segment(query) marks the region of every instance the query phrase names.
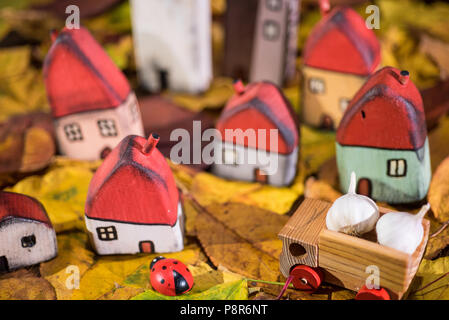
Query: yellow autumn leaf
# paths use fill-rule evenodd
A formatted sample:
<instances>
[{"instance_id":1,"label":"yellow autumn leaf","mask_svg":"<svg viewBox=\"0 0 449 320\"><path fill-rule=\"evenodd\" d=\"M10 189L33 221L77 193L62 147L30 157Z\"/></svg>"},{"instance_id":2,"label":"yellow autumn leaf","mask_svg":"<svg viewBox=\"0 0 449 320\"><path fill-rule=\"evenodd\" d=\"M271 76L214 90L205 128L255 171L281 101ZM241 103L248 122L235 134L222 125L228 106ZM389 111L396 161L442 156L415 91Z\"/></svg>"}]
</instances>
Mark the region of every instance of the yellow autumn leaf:
<instances>
[{"instance_id":1,"label":"yellow autumn leaf","mask_svg":"<svg viewBox=\"0 0 449 320\"><path fill-rule=\"evenodd\" d=\"M411 289L411 293L408 297L409 299L424 300L449 300L449 277L445 277L438 279L449 271L449 257L445 257L434 260L423 259L416 275Z\"/></svg>"},{"instance_id":2,"label":"yellow autumn leaf","mask_svg":"<svg viewBox=\"0 0 449 320\"><path fill-rule=\"evenodd\" d=\"M166 93L173 99L174 103L193 111L200 111L206 108L220 108L225 105L229 98L233 95L234 91L232 85L232 79L228 78L214 78L208 91L200 95L196 95L180 93Z\"/></svg>"},{"instance_id":3,"label":"yellow autumn leaf","mask_svg":"<svg viewBox=\"0 0 449 320\"><path fill-rule=\"evenodd\" d=\"M154 258L161 254L153 254L149 255L140 255L108 256L100 256L95 264L88 270L84 274L80 282L80 289L73 292L71 298L76 300L93 299L99 299L123 285L130 287L141 288L147 288L149 285L149 265ZM175 258L187 264L194 263L203 258L198 247L190 246L180 252L164 254L165 258Z\"/></svg>"},{"instance_id":4,"label":"yellow autumn leaf","mask_svg":"<svg viewBox=\"0 0 449 320\"><path fill-rule=\"evenodd\" d=\"M40 272L41 276L50 282L55 289L56 295L58 300L64 300L69 299L76 288L74 288L75 282L75 277L82 277L87 270L91 267L94 262L94 253L86 248L88 239L86 233L72 232L72 233L57 235L58 249L58 256L54 259L40 264Z\"/></svg>"},{"instance_id":5,"label":"yellow autumn leaf","mask_svg":"<svg viewBox=\"0 0 449 320\"><path fill-rule=\"evenodd\" d=\"M54 227L57 232L73 229L73 228L84 229L84 208L88 187L93 174L90 170L79 167L62 167L50 171L43 176L31 176L22 180L12 187L6 190L10 191L25 194L33 197L39 200L44 206Z\"/></svg>"},{"instance_id":6,"label":"yellow autumn leaf","mask_svg":"<svg viewBox=\"0 0 449 320\"><path fill-rule=\"evenodd\" d=\"M183 295L177 296L166 296L159 293L155 291L149 290L134 297L132 300L248 300L248 294L247 283L244 279L233 282L225 283L217 285L205 291L199 293L193 294L187 293Z\"/></svg>"}]
</instances>

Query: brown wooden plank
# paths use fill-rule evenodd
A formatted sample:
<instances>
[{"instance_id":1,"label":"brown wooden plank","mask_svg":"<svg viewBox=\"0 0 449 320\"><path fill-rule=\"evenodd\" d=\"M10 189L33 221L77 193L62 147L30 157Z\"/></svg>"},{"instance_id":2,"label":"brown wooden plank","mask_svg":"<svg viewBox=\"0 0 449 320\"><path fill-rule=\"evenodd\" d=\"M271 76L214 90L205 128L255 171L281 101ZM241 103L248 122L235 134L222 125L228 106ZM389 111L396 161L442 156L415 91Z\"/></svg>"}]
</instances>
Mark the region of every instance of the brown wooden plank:
<instances>
[{"instance_id":1,"label":"brown wooden plank","mask_svg":"<svg viewBox=\"0 0 449 320\"><path fill-rule=\"evenodd\" d=\"M319 235L325 224L325 220L326 214L331 205L330 203L314 199L306 198L278 235L283 242L283 251L281 255L281 270L284 275L288 274L291 267L297 264L304 264L315 267L318 266L318 249ZM296 245L296 251L300 250L301 245L304 250L304 254L292 255L292 251Z\"/></svg>"}]
</instances>

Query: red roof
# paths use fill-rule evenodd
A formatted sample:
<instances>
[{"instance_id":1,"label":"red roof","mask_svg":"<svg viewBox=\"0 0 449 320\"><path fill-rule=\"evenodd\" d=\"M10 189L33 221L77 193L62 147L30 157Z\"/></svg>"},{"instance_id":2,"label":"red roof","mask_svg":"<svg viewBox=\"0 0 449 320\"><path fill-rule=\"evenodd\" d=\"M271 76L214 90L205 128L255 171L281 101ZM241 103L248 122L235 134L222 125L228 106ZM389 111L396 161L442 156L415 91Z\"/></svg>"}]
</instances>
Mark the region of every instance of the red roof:
<instances>
[{"instance_id":1,"label":"red roof","mask_svg":"<svg viewBox=\"0 0 449 320\"><path fill-rule=\"evenodd\" d=\"M142 149L146 141L144 137L132 136L126 136L113 150L104 161L93 177L90 184L86 204L86 216L90 218L140 224L157 224L173 226L177 222L177 217L179 196L173 175L163 155L154 147L151 153L145 154Z\"/></svg>"},{"instance_id":2,"label":"red roof","mask_svg":"<svg viewBox=\"0 0 449 320\"><path fill-rule=\"evenodd\" d=\"M227 139L225 129L241 129L243 132L248 129L252 129L256 130L256 135L258 129L266 129L266 138L265 145L256 138L254 142L245 139L243 145L247 147L271 151L275 151L270 144L270 129L278 129L278 153L285 154L291 153L298 145L299 141L299 132L295 114L290 104L281 91L276 85L268 82L257 82L247 85L241 93L236 93L228 102L221 115L217 123L216 128L220 131L223 141L241 144L235 136Z\"/></svg>"},{"instance_id":3,"label":"red roof","mask_svg":"<svg viewBox=\"0 0 449 320\"><path fill-rule=\"evenodd\" d=\"M51 228L53 227L50 221L44 208L40 202L33 198L22 194L7 192L0 191L0 224L9 217L26 219L41 222Z\"/></svg>"},{"instance_id":4,"label":"red roof","mask_svg":"<svg viewBox=\"0 0 449 320\"><path fill-rule=\"evenodd\" d=\"M359 14L349 7L341 7L339 6L323 16L322 20L314 27L306 42L303 56L305 65L312 67L334 71L366 76L373 72L380 63L380 45L373 31L367 28L363 19Z\"/></svg>"},{"instance_id":5,"label":"red roof","mask_svg":"<svg viewBox=\"0 0 449 320\"><path fill-rule=\"evenodd\" d=\"M114 108L119 106L128 96L131 89L127 80L102 48L85 28L75 29L64 28L57 37L47 55L44 64L44 75L48 99L54 117L61 117L76 113L88 111Z\"/></svg>"},{"instance_id":6,"label":"red roof","mask_svg":"<svg viewBox=\"0 0 449 320\"><path fill-rule=\"evenodd\" d=\"M337 142L343 145L373 147L391 149L414 150L421 148L424 144L427 136L426 124L422 99L418 90L411 80L408 80L407 72L402 76L400 70L390 67L385 67L372 75L352 99L345 113L337 131ZM401 84L401 78L407 80Z\"/></svg>"}]
</instances>

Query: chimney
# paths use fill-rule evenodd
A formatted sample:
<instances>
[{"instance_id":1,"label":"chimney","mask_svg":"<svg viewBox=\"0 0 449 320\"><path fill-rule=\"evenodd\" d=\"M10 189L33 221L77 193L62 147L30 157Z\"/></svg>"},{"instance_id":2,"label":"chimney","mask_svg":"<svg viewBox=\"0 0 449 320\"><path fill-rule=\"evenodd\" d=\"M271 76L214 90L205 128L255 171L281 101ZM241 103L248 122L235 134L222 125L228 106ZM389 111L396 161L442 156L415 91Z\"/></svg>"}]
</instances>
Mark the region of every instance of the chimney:
<instances>
[{"instance_id":1,"label":"chimney","mask_svg":"<svg viewBox=\"0 0 449 320\"><path fill-rule=\"evenodd\" d=\"M160 139L159 135L155 133L151 133L148 139L142 148L142 152L147 155L151 155L152 151L156 148L156 146Z\"/></svg>"},{"instance_id":2,"label":"chimney","mask_svg":"<svg viewBox=\"0 0 449 320\"><path fill-rule=\"evenodd\" d=\"M234 90L236 94L240 95L245 91L245 87L243 83L239 78L237 81L236 79L233 83Z\"/></svg>"},{"instance_id":3,"label":"chimney","mask_svg":"<svg viewBox=\"0 0 449 320\"><path fill-rule=\"evenodd\" d=\"M325 16L330 10L330 5L329 0L319 0L320 11L322 16Z\"/></svg>"}]
</instances>

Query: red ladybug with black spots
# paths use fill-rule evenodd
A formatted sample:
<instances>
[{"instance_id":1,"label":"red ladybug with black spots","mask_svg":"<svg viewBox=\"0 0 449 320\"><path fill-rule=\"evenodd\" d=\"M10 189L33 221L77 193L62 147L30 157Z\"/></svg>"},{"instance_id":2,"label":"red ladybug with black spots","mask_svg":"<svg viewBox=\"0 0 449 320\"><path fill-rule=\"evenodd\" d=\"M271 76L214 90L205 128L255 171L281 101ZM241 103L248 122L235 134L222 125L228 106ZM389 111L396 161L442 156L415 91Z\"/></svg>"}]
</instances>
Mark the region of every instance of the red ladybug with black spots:
<instances>
[{"instance_id":1,"label":"red ladybug with black spots","mask_svg":"<svg viewBox=\"0 0 449 320\"><path fill-rule=\"evenodd\" d=\"M170 259L161 256L154 258L150 265L150 282L154 290L165 295L172 296L183 294L189 291L193 287L194 279L188 268L181 261L174 259Z\"/></svg>"}]
</instances>

